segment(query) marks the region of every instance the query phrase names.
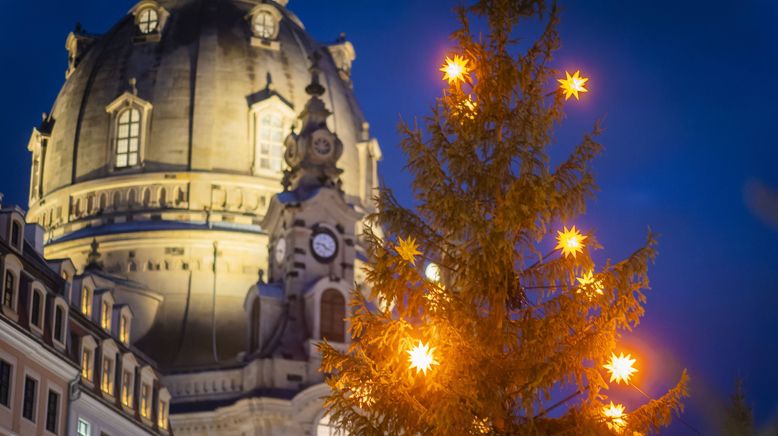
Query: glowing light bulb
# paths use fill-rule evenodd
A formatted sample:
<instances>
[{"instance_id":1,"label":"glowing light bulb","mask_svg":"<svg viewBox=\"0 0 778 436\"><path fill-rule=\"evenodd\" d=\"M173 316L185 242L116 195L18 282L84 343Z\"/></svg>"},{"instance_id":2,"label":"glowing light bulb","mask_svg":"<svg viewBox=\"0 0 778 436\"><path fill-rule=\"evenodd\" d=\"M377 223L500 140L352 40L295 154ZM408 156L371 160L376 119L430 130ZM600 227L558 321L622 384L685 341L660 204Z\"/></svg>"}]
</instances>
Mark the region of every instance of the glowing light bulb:
<instances>
[{"instance_id":1,"label":"glowing light bulb","mask_svg":"<svg viewBox=\"0 0 778 436\"><path fill-rule=\"evenodd\" d=\"M636 360L631 358L631 353L626 356L622 353L618 357L613 352L609 363L602 366L610 372L610 381L619 383L623 380L625 384L629 384L629 380L634 372L639 371L633 367Z\"/></svg>"},{"instance_id":2,"label":"glowing light bulb","mask_svg":"<svg viewBox=\"0 0 778 436\"><path fill-rule=\"evenodd\" d=\"M408 350L410 366L411 368L415 368L417 373L422 371L426 376L426 372L430 369L432 365L436 365L440 364L434 359L433 354L435 348L428 348L428 345L424 344L420 341L419 341L418 345L411 350Z\"/></svg>"}]
</instances>

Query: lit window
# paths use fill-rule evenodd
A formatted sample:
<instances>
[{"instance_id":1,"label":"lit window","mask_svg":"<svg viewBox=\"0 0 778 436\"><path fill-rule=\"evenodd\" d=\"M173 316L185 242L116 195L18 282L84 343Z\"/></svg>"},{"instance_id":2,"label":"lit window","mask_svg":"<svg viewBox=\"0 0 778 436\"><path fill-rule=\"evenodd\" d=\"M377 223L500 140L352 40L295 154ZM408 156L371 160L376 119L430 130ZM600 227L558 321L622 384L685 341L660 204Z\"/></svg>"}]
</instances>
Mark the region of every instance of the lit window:
<instances>
[{"instance_id":1,"label":"lit window","mask_svg":"<svg viewBox=\"0 0 778 436\"><path fill-rule=\"evenodd\" d=\"M103 360L101 379L101 387L102 391L109 395L113 395L113 361L105 356Z\"/></svg>"},{"instance_id":2,"label":"lit window","mask_svg":"<svg viewBox=\"0 0 778 436\"><path fill-rule=\"evenodd\" d=\"M116 148L116 167L121 168L130 167L138 165L139 161L140 128L141 120L141 114L139 110L135 108L128 108L120 113L117 125Z\"/></svg>"},{"instance_id":3,"label":"lit window","mask_svg":"<svg viewBox=\"0 0 778 436\"><path fill-rule=\"evenodd\" d=\"M276 34L276 21L273 15L268 11L261 11L255 15L253 19L253 30L255 35L260 38L270 39Z\"/></svg>"},{"instance_id":4,"label":"lit window","mask_svg":"<svg viewBox=\"0 0 778 436\"><path fill-rule=\"evenodd\" d=\"M150 8L146 8L141 11L138 15L137 23L139 29L142 34L149 34L153 32L157 31L159 24L159 15L156 9Z\"/></svg>"},{"instance_id":5,"label":"lit window","mask_svg":"<svg viewBox=\"0 0 778 436\"><path fill-rule=\"evenodd\" d=\"M91 317L92 311L92 293L91 289L87 287L83 287L81 295L81 312L87 317Z\"/></svg>"},{"instance_id":6,"label":"lit window","mask_svg":"<svg viewBox=\"0 0 778 436\"><path fill-rule=\"evenodd\" d=\"M266 112L258 115L259 118L257 140L257 160L260 168L281 171L282 167L283 146L284 137L283 120L282 116L276 113Z\"/></svg>"},{"instance_id":7,"label":"lit window","mask_svg":"<svg viewBox=\"0 0 778 436\"><path fill-rule=\"evenodd\" d=\"M150 419L151 415L150 400L151 392L150 385L143 383L141 386L140 409L141 415L143 418Z\"/></svg>"},{"instance_id":8,"label":"lit window","mask_svg":"<svg viewBox=\"0 0 778 436\"><path fill-rule=\"evenodd\" d=\"M329 415L326 415L319 420L317 427L316 436L345 436L349 434L346 431L338 428L335 424L330 422Z\"/></svg>"},{"instance_id":9,"label":"lit window","mask_svg":"<svg viewBox=\"0 0 778 436\"><path fill-rule=\"evenodd\" d=\"M129 345L129 336L130 332L129 327L129 319L126 315L122 315L120 319L120 339L125 345Z\"/></svg>"},{"instance_id":10,"label":"lit window","mask_svg":"<svg viewBox=\"0 0 778 436\"><path fill-rule=\"evenodd\" d=\"M11 309L14 309L14 299L16 288L16 276L12 272L7 270L5 274L4 288L3 301L3 305Z\"/></svg>"},{"instance_id":11,"label":"lit window","mask_svg":"<svg viewBox=\"0 0 778 436\"><path fill-rule=\"evenodd\" d=\"M81 418L78 419L77 430L77 436L91 436L91 426L89 422Z\"/></svg>"},{"instance_id":12,"label":"lit window","mask_svg":"<svg viewBox=\"0 0 778 436\"><path fill-rule=\"evenodd\" d=\"M93 377L93 350L84 347L82 351L82 355L81 364L82 370L81 372L82 378L91 382Z\"/></svg>"},{"instance_id":13,"label":"lit window","mask_svg":"<svg viewBox=\"0 0 778 436\"><path fill-rule=\"evenodd\" d=\"M111 331L111 303L107 301L103 301L102 305L101 320L101 326L104 330Z\"/></svg>"},{"instance_id":14,"label":"lit window","mask_svg":"<svg viewBox=\"0 0 778 436\"><path fill-rule=\"evenodd\" d=\"M158 419L158 423L159 427L163 429L167 429L168 417L168 403L165 401L159 401Z\"/></svg>"},{"instance_id":15,"label":"lit window","mask_svg":"<svg viewBox=\"0 0 778 436\"><path fill-rule=\"evenodd\" d=\"M128 407L132 407L132 375L130 371L124 370L122 376L122 392L121 394L122 404Z\"/></svg>"}]
</instances>

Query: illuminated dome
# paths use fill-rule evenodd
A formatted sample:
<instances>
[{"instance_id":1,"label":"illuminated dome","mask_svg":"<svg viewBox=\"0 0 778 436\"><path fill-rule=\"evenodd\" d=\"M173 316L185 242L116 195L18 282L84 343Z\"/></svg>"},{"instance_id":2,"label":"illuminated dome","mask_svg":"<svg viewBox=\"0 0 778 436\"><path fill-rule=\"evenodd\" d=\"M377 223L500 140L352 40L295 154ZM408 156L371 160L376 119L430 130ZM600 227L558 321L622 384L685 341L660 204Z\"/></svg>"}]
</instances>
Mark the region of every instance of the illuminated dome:
<instances>
[{"instance_id":1,"label":"illuminated dome","mask_svg":"<svg viewBox=\"0 0 778 436\"><path fill-rule=\"evenodd\" d=\"M122 275L163 297L150 304L145 293L125 296L136 314L132 338L164 368L199 368L230 363L245 346L247 329L242 305L248 288L256 283L259 269L267 269L268 239L260 224L272 195L281 190L283 141L295 125L308 97L304 89L311 79L311 59L317 54L326 107L333 113L327 124L343 143L341 187L356 210L369 210L380 150L369 131L351 89L350 68L355 56L353 46L342 38L329 46L317 43L283 1L233 0L143 0L103 36L77 29L66 38L69 61L65 83L49 114L33 133L28 147L33 157L28 218L45 226L47 258L70 258L83 269L92 239L97 240L106 273Z\"/></svg>"}]
</instances>

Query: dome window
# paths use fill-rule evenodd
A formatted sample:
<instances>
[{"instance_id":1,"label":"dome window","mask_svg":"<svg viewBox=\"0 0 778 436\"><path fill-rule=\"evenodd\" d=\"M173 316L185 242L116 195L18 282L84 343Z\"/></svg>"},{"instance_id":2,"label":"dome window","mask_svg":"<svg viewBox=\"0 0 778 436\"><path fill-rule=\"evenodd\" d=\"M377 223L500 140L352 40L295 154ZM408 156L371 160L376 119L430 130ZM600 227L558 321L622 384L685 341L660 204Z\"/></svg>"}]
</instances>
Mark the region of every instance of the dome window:
<instances>
[{"instance_id":1,"label":"dome window","mask_svg":"<svg viewBox=\"0 0 778 436\"><path fill-rule=\"evenodd\" d=\"M261 11L255 15L253 19L253 30L255 35L260 38L268 39L272 38L275 34L276 23L275 19L271 13L267 11Z\"/></svg>"},{"instance_id":2,"label":"dome window","mask_svg":"<svg viewBox=\"0 0 778 436\"><path fill-rule=\"evenodd\" d=\"M138 97L134 78L131 82L131 91L126 92L105 108L112 118L110 143L112 148L112 158L111 167L115 170L123 170L142 166L144 149L152 105Z\"/></svg>"},{"instance_id":3,"label":"dome window","mask_svg":"<svg viewBox=\"0 0 778 436\"><path fill-rule=\"evenodd\" d=\"M136 32L134 39L135 43L156 42L160 40L160 36L169 15L168 11L164 8L155 0L141 0L129 13L134 16L134 21Z\"/></svg>"},{"instance_id":4,"label":"dome window","mask_svg":"<svg viewBox=\"0 0 778 436\"><path fill-rule=\"evenodd\" d=\"M139 161L140 127L140 111L135 108L129 108L122 111L118 118L115 167L120 168L131 167L138 165Z\"/></svg>"},{"instance_id":5,"label":"dome window","mask_svg":"<svg viewBox=\"0 0 778 436\"><path fill-rule=\"evenodd\" d=\"M150 7L146 7L139 12L137 16L137 23L139 31L143 34L146 35L157 31L159 26L159 14L156 9Z\"/></svg>"},{"instance_id":6,"label":"dome window","mask_svg":"<svg viewBox=\"0 0 778 436\"><path fill-rule=\"evenodd\" d=\"M280 23L282 17L280 11L275 7L264 3L258 5L250 11L246 19L250 21L252 35L251 42L252 46L275 50L279 48L278 38Z\"/></svg>"},{"instance_id":7,"label":"dome window","mask_svg":"<svg viewBox=\"0 0 778 436\"><path fill-rule=\"evenodd\" d=\"M279 174L283 169L284 140L291 130L294 119L294 112L288 103L277 95L273 93L270 97L253 104L250 109L251 119L251 135L253 139L254 149L252 166L254 174Z\"/></svg>"}]
</instances>

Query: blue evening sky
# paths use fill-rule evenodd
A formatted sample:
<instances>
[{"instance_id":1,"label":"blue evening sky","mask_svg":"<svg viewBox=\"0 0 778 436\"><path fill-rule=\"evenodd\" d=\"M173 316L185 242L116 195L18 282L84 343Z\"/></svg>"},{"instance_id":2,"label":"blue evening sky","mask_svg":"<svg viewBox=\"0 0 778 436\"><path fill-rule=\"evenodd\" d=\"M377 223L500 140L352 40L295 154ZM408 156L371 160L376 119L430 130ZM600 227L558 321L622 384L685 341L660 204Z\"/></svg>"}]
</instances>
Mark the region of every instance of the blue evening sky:
<instances>
[{"instance_id":1,"label":"blue evening sky","mask_svg":"<svg viewBox=\"0 0 778 436\"><path fill-rule=\"evenodd\" d=\"M595 232L606 248L603 257L622 258L642 243L648 226L661 235L658 260L651 270L652 287L643 324L625 339L625 348L640 357L638 382L652 396L673 385L681 368L688 367L694 382L685 420L706 433L715 432L721 404L733 389L735 377L742 376L759 424L778 419L778 200L778 147L775 130L778 126L778 85L778 3L767 0L736 1L663 1L564 1L561 28L563 46L554 60L559 68L579 69L590 78L590 92L568 106L568 117L558 134L553 155L563 155L598 116L605 116L604 153L595 164L601 190L577 225ZM456 24L451 9L455 2L439 0L291 1L289 7L299 15L309 31L324 43L345 32L358 51L354 69L355 92L383 149L382 178L406 204L411 199L396 127L401 114L406 121L426 114L443 87L437 69L450 44L448 36ZM5 132L0 160L0 190L6 194L6 203L26 204L29 175L28 137L43 111L48 111L64 79L66 65L65 38L78 20L91 32L104 32L131 8L133 1L42 0L13 3L0 14L0 45L3 55L0 131ZM640 400L632 391L615 389L611 396L630 405ZM667 434L689 434L688 428L676 423Z\"/></svg>"}]
</instances>

